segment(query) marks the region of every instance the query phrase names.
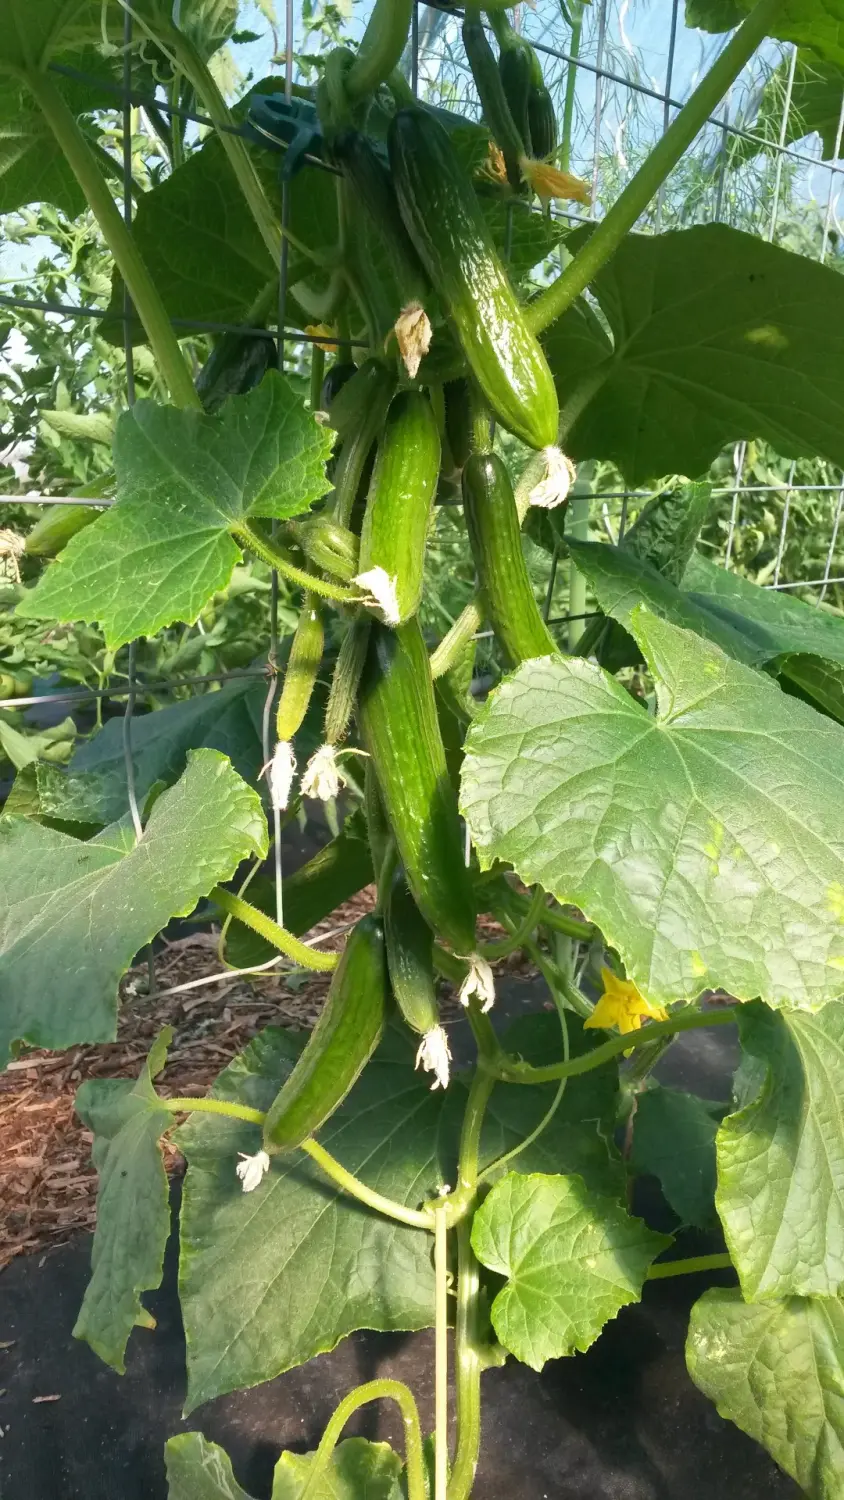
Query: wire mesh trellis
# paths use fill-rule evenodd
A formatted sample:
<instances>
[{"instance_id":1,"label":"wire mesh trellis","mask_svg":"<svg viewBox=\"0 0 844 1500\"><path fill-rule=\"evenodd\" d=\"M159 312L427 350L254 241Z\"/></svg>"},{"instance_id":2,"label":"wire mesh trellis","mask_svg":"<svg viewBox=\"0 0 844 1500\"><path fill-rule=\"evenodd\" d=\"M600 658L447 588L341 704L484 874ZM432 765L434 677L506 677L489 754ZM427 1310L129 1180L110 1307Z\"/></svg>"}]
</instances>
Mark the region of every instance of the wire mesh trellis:
<instances>
[{"instance_id":1,"label":"wire mesh trellis","mask_svg":"<svg viewBox=\"0 0 844 1500\"><path fill-rule=\"evenodd\" d=\"M769 51L757 59L705 127L695 148L702 181L678 210L670 182L662 187L643 227L657 231L671 224L726 219L776 241L781 228L786 185L794 194L797 173L798 211L808 218L814 198L808 187L818 170L827 178L815 254L824 263L840 230L838 202L844 187L844 97L832 156L822 160L796 131L793 97L798 52L793 48ZM599 218L631 169L628 157L652 144L682 105L679 54L683 33L677 0L655 7L657 33L665 45L661 78L648 74L626 32L630 0L602 0L581 10L575 40L554 0L541 0L536 12L522 5L516 17L549 69L549 83L563 102L568 78L573 120L572 169L593 182L593 216ZM768 483L760 482L752 464L752 444L737 443L729 461L732 473L717 475L713 493L717 503L708 546L727 568L738 566L745 532L768 531L768 554L757 580L770 589L795 591L823 605L832 589L844 586L844 560L837 552L844 496L844 476L814 464L818 477L812 483L808 465L794 461ZM416 2L406 68L414 92L477 116L478 106L458 37L462 13L448 4ZM132 723L137 694L264 676L263 668L229 670L136 684L134 650L130 648L126 678L106 685L0 700L1 708L106 698L123 699L128 802L137 829L141 825L133 786ZM211 123L203 114L137 88L132 78L131 49L127 44L122 83L114 86L123 116L122 167L123 213L132 219L131 109L149 106L205 127ZM593 521L619 541L631 517L654 492L621 488L611 482L601 485L593 497ZM749 109L778 59L784 59L785 84L777 138L748 126ZM103 319L112 315L107 308L34 297L0 295L0 307L61 317ZM307 346L315 337L287 323L287 240L282 238L276 332L279 366L283 366L286 345ZM274 574L270 604L269 685L263 724L264 756L268 759L278 637L278 582ZM267 329L234 322L172 318L173 327L186 332L268 335ZM285 0L282 87L291 98L296 47L293 0ZM789 539L799 515L813 517L816 545L805 560L789 554ZM753 165L744 199L731 197L731 152L741 148ZM128 403L133 400L133 308L126 297L123 312ZM75 497L40 494L0 496L0 504L72 504ZM281 921L280 829L276 818L274 846L278 916ZM556 626L589 617L589 610L550 616ZM57 63L56 71L84 83L85 73ZM555 560L545 602L550 615L556 577ZM575 224L585 216L567 207L558 215ZM282 224L289 210L287 186L282 182ZM308 162L332 173L336 169L309 154ZM107 509L108 498L80 502ZM127 11L126 42L131 42L131 19ZM249 135L244 126L234 125L234 134ZM722 45L710 38L701 47Z\"/></svg>"}]
</instances>

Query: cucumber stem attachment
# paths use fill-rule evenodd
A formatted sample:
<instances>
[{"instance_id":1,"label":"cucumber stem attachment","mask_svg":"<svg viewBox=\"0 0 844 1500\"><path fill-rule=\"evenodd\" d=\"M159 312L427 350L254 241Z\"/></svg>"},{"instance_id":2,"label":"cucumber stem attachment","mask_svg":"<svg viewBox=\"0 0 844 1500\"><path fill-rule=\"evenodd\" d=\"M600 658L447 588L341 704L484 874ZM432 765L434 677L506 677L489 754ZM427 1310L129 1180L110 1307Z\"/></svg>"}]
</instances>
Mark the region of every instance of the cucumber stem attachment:
<instances>
[{"instance_id":1,"label":"cucumber stem attachment","mask_svg":"<svg viewBox=\"0 0 844 1500\"><path fill-rule=\"evenodd\" d=\"M242 1120L260 1126L264 1124L265 1112L246 1106L239 1105L233 1102L209 1098L177 1097L165 1098L159 1097L160 1106L174 1113L204 1113Z\"/></svg>"},{"instance_id":2,"label":"cucumber stem attachment","mask_svg":"<svg viewBox=\"0 0 844 1500\"><path fill-rule=\"evenodd\" d=\"M430 1209L414 1210L392 1200L370 1188L345 1168L316 1140L309 1138L300 1147L340 1189L377 1212L410 1227L434 1231L434 1215Z\"/></svg>"},{"instance_id":3,"label":"cucumber stem attachment","mask_svg":"<svg viewBox=\"0 0 844 1500\"><path fill-rule=\"evenodd\" d=\"M380 1378L357 1387L342 1400L330 1418L309 1469L307 1479L300 1493L300 1500L309 1500L319 1492L319 1487L343 1428L353 1413L363 1405L376 1400L387 1399L395 1401L401 1413L404 1430L408 1500L425 1500L424 1462L420 1420L415 1400L407 1385L394 1379Z\"/></svg>"},{"instance_id":4,"label":"cucumber stem attachment","mask_svg":"<svg viewBox=\"0 0 844 1500\"><path fill-rule=\"evenodd\" d=\"M145 333L160 373L175 405L186 408L201 408L201 403L162 301L130 231L118 211L110 191L72 112L50 77L43 72L34 70L25 74L25 81L52 132L81 188L119 270Z\"/></svg>"},{"instance_id":5,"label":"cucumber stem attachment","mask_svg":"<svg viewBox=\"0 0 844 1500\"><path fill-rule=\"evenodd\" d=\"M217 885L210 893L210 899L229 915L235 918L259 934L300 967L318 972L332 972L339 964L339 954L317 950L303 943L284 928L280 926L267 915L239 897Z\"/></svg>"},{"instance_id":6,"label":"cucumber stem attachment","mask_svg":"<svg viewBox=\"0 0 844 1500\"><path fill-rule=\"evenodd\" d=\"M562 316L613 255L704 125L722 98L769 31L784 0L758 0L756 4L607 214L556 281L524 309L525 321L532 332L539 333Z\"/></svg>"},{"instance_id":7,"label":"cucumber stem attachment","mask_svg":"<svg viewBox=\"0 0 844 1500\"><path fill-rule=\"evenodd\" d=\"M736 1020L740 1005L705 1012L699 1011L671 1016L667 1022L654 1022L637 1031L611 1038L591 1051L561 1063L538 1067L501 1057L491 1061L486 1065L506 1082L531 1085L554 1081L588 1072L629 1050L650 1044L659 1038L707 1026L731 1024Z\"/></svg>"},{"instance_id":8,"label":"cucumber stem attachment","mask_svg":"<svg viewBox=\"0 0 844 1500\"><path fill-rule=\"evenodd\" d=\"M364 597L360 591L329 582L300 568L291 562L287 554L274 540L258 530L247 520L243 520L231 531L236 541L253 552L272 568L276 570L291 582L325 598L344 603L362 603Z\"/></svg>"},{"instance_id":9,"label":"cucumber stem attachment","mask_svg":"<svg viewBox=\"0 0 844 1500\"><path fill-rule=\"evenodd\" d=\"M388 79L399 63L409 35L414 0L376 0L356 57L349 69L346 79L346 92L353 103L358 102L374 93L381 83Z\"/></svg>"}]
</instances>

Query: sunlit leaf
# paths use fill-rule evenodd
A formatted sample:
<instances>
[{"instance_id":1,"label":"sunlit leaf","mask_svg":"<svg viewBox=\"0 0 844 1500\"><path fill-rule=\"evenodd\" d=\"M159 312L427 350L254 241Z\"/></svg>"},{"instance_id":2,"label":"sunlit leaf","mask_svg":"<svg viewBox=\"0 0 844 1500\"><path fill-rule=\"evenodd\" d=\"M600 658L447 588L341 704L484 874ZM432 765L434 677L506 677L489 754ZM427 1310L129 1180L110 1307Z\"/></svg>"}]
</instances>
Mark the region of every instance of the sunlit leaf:
<instances>
[{"instance_id":1,"label":"sunlit leaf","mask_svg":"<svg viewBox=\"0 0 844 1500\"><path fill-rule=\"evenodd\" d=\"M781 40L812 48L820 57L844 66L844 0L784 0L772 16L770 35ZM686 0L686 24L716 33L732 29L753 9L755 0Z\"/></svg>"},{"instance_id":2,"label":"sunlit leaf","mask_svg":"<svg viewBox=\"0 0 844 1500\"><path fill-rule=\"evenodd\" d=\"M651 715L617 682L583 659L545 659L526 663L494 691L470 728L462 776L462 808L483 867L498 858L512 863L520 877L583 909L620 953L629 976L650 999L668 1003L719 988L748 1001L758 996L775 1006L815 1009L844 990L844 735L838 725L782 691L769 678L725 657L715 646L639 608L630 621L657 685L657 714Z\"/></svg>"},{"instance_id":3,"label":"sunlit leaf","mask_svg":"<svg viewBox=\"0 0 844 1500\"><path fill-rule=\"evenodd\" d=\"M23 818L0 818L0 1064L5 1064L12 1041L23 1040L48 1048L65 1048L77 1042L113 1041L116 1027L118 982L138 952L175 916L187 916L218 881L229 879L242 859L266 852L266 824L258 796L216 751L204 750L192 754L181 780L157 800L138 844L130 822L115 823L87 843Z\"/></svg>"},{"instance_id":4,"label":"sunlit leaf","mask_svg":"<svg viewBox=\"0 0 844 1500\"><path fill-rule=\"evenodd\" d=\"M689 1371L694 1382L716 1405L719 1412L764 1446L779 1465L797 1480L811 1500L839 1500L844 1480L844 1307L839 1300L791 1298L767 1304L745 1305L738 1290L713 1289L704 1294L692 1310L686 1353Z\"/></svg>"}]
</instances>

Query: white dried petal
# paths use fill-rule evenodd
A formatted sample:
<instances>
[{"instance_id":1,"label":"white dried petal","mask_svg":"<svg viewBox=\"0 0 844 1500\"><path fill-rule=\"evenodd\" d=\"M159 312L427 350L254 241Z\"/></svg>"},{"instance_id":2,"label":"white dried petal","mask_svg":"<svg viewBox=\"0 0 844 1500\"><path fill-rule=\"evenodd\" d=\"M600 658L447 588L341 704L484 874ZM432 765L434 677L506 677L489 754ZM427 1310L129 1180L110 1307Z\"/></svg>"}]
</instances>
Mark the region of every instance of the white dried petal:
<instances>
[{"instance_id":1,"label":"white dried petal","mask_svg":"<svg viewBox=\"0 0 844 1500\"><path fill-rule=\"evenodd\" d=\"M365 601L379 608L386 624L396 627L400 622L400 612L397 597L397 578L389 576L382 566L376 566L356 576L354 582L361 588L366 590L370 598Z\"/></svg>"},{"instance_id":2,"label":"white dried petal","mask_svg":"<svg viewBox=\"0 0 844 1500\"><path fill-rule=\"evenodd\" d=\"M540 508L550 509L559 506L567 499L571 485L576 477L576 470L570 459L554 444L543 449L542 453L546 466L545 476L530 492L529 503Z\"/></svg>"},{"instance_id":3,"label":"white dried petal","mask_svg":"<svg viewBox=\"0 0 844 1500\"><path fill-rule=\"evenodd\" d=\"M237 1164L236 1169L237 1175L241 1179L244 1193L251 1192L259 1186L265 1174L270 1169L270 1158L266 1151L262 1150L253 1156L242 1153L238 1153L241 1159Z\"/></svg>"},{"instance_id":4,"label":"white dried petal","mask_svg":"<svg viewBox=\"0 0 844 1500\"><path fill-rule=\"evenodd\" d=\"M438 1025L424 1034L416 1055L416 1068L422 1067L425 1072L434 1072L435 1078L431 1086L433 1090L439 1087L447 1088L449 1081L451 1055L446 1031Z\"/></svg>"},{"instance_id":5,"label":"white dried petal","mask_svg":"<svg viewBox=\"0 0 844 1500\"><path fill-rule=\"evenodd\" d=\"M282 811L288 807L292 787L296 772L296 759L292 744L288 741L278 741L273 756L268 768L268 780L271 802L274 809Z\"/></svg>"},{"instance_id":6,"label":"white dried petal","mask_svg":"<svg viewBox=\"0 0 844 1500\"><path fill-rule=\"evenodd\" d=\"M401 356L410 379L416 378L422 360L429 351L433 330L429 319L422 305L418 302L413 302L403 307L394 326L394 330Z\"/></svg>"},{"instance_id":7,"label":"white dried petal","mask_svg":"<svg viewBox=\"0 0 844 1500\"><path fill-rule=\"evenodd\" d=\"M306 797L328 801L336 798L342 786L347 785L347 780L338 764L334 746L325 743L316 750L309 761L301 780L301 792Z\"/></svg>"},{"instance_id":8,"label":"white dried petal","mask_svg":"<svg viewBox=\"0 0 844 1500\"><path fill-rule=\"evenodd\" d=\"M467 956L469 971L460 988L459 1001L467 1007L472 997L476 997L480 1003L482 1013L486 1013L492 1007L495 997L495 987L493 971L489 963L478 953Z\"/></svg>"}]
</instances>

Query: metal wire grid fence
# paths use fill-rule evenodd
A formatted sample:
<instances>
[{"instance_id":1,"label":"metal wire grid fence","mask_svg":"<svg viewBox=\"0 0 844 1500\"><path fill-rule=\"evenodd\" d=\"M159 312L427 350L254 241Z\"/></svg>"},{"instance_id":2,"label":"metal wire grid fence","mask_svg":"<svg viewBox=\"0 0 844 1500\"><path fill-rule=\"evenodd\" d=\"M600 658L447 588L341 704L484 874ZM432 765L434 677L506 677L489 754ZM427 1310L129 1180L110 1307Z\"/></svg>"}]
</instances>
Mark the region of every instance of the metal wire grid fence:
<instances>
[{"instance_id":1,"label":"metal wire grid fence","mask_svg":"<svg viewBox=\"0 0 844 1500\"><path fill-rule=\"evenodd\" d=\"M547 6L534 13L521 5L516 18L547 65L547 80L571 122L570 166L592 182L591 218L598 218L631 169L630 158L646 151L683 103L676 89L679 0L672 0L664 7L665 67L662 84L647 78L624 26L630 0L599 0L579 12L567 48L550 45ZM816 258L827 259L833 231L844 234L837 210L844 186L844 96L832 157L824 161L802 146L793 127L793 92L798 56L796 47L788 50L779 137L761 136L743 123L742 104L756 99L777 58L758 57L698 138L694 152L704 189L677 202L669 179L642 224L653 231L680 223L727 219L776 240L782 216L786 172L828 177ZM844 497L844 475L824 476L823 482L800 482L797 463L792 462L784 479L759 484L746 479L750 448L746 441L735 446L729 480L715 487L724 566L735 565L736 544L744 522L757 520L760 507L779 511L775 543L764 586L799 591L822 605L830 589L844 584L844 562L837 551ZM138 694L268 677L262 732L264 759L269 760L278 645L278 575L273 573L270 603L270 646L266 668L240 669L136 684L134 646L130 647L125 679L117 684L0 700L0 708L124 697L123 742L129 810L138 834L142 826L135 792L131 729ZM460 12L445 4L416 2L407 66L413 91L474 116L480 111L459 43ZM116 86L123 121L122 162L123 213L129 223L133 212L131 109L148 105L206 127L212 122L202 115L133 88L131 52L132 20L126 11L123 83ZM820 570L804 577L783 576L789 525L808 498L820 505L828 538ZM653 491L598 486L592 500L592 520L615 542ZM287 322L287 239L282 237L277 314L277 358L282 369L289 344L301 351L314 338ZM33 310L66 318L106 318L107 308L0 294L0 306L14 310ZM736 142L752 148L753 172L744 198L731 194L730 148ZM268 334L266 329L233 323L172 318L173 326L188 332ZM126 294L122 313L128 405L134 401L133 308ZM294 3L285 0L284 92L291 98L295 51ZM283 918L280 814L275 812L273 833L277 916ZM78 504L73 496L0 495L0 504ZM282 225L286 226L289 204L286 182L282 189ZM85 73L63 66L57 70L84 83ZM284 962L281 958L242 972L259 973ZM803 181L801 212L814 200ZM559 216L574 222L585 216L566 208ZM556 625L581 617L565 613L551 619ZM336 170L314 157L308 160L326 171ZM86 504L107 507L110 500L84 500ZM545 613L550 611L553 589L552 574ZM232 974L227 970L204 981L210 983ZM242 126L231 130L254 139Z\"/></svg>"}]
</instances>

